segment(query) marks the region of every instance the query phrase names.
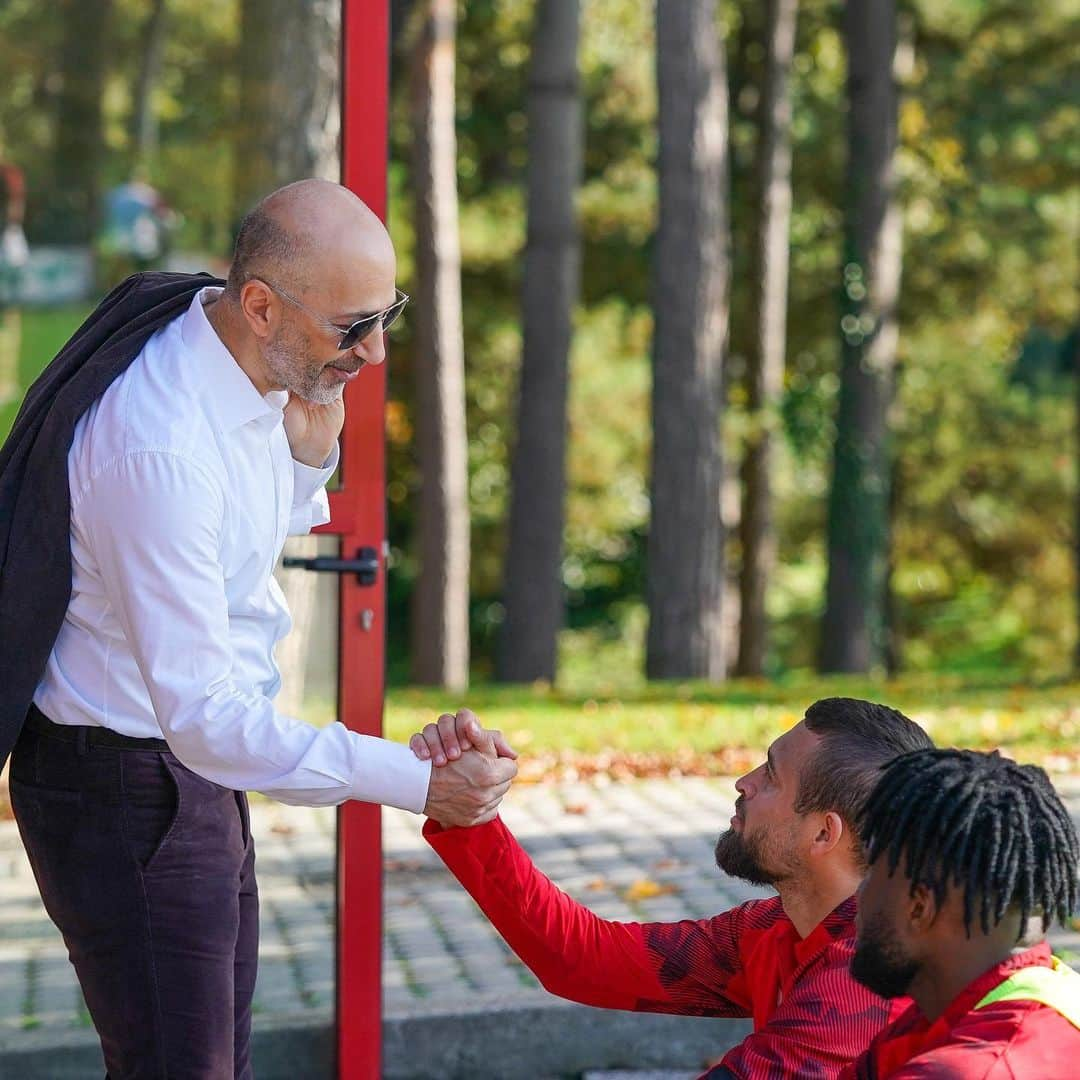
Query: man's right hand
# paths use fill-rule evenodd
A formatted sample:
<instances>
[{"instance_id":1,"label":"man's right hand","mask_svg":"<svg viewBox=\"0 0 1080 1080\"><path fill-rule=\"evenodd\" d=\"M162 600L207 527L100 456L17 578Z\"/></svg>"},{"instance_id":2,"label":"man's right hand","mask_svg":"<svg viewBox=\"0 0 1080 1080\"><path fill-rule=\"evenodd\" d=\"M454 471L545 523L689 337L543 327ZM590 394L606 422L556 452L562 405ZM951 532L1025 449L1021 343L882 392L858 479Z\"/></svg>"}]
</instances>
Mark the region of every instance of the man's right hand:
<instances>
[{"instance_id":1,"label":"man's right hand","mask_svg":"<svg viewBox=\"0 0 1080 1080\"><path fill-rule=\"evenodd\" d=\"M415 755L422 760L431 760L436 767L443 767L450 761L457 760L466 750L475 749L488 756L516 759L518 755L507 743L501 731L482 728L475 714L467 708L462 708L455 714L442 714L436 722L427 724L424 729L411 737L409 744Z\"/></svg>"},{"instance_id":2,"label":"man's right hand","mask_svg":"<svg viewBox=\"0 0 1080 1080\"><path fill-rule=\"evenodd\" d=\"M444 827L466 827L492 821L497 814L499 805L517 771L517 764L510 757L497 757L494 743L487 739L481 738L476 749L467 750L456 759L442 766L432 768L424 813Z\"/></svg>"}]
</instances>

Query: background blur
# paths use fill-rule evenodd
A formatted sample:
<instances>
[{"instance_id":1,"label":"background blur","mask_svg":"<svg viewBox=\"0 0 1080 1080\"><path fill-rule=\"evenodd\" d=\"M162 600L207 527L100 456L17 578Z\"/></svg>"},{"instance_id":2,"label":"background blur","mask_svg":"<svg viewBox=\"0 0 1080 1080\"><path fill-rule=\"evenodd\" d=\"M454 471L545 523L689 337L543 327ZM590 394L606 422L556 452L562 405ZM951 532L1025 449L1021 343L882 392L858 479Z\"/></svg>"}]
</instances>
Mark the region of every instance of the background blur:
<instances>
[{"instance_id":1,"label":"background blur","mask_svg":"<svg viewBox=\"0 0 1080 1080\"><path fill-rule=\"evenodd\" d=\"M388 404L391 684L460 690L536 749L621 747L629 757L758 742L760 731L731 727L754 711L762 732L833 688L861 691L935 718L948 736L1067 756L1080 719L1068 689L1077 654L1080 187L1080 98L1077 0L849 0L660 0L471 0L394 0L390 221L402 287L415 298L392 342ZM23 391L109 285L142 267L224 270L237 220L266 191L304 175L337 176L339 6L328 0L59 0L0 4L0 147L8 228L0 282L0 434L7 433ZM323 709L326 642L311 630L306 654L285 661L316 680L310 713ZM397 689L391 719L404 730L447 694ZM298 617L333 600L303 574L286 576Z\"/></svg>"}]
</instances>

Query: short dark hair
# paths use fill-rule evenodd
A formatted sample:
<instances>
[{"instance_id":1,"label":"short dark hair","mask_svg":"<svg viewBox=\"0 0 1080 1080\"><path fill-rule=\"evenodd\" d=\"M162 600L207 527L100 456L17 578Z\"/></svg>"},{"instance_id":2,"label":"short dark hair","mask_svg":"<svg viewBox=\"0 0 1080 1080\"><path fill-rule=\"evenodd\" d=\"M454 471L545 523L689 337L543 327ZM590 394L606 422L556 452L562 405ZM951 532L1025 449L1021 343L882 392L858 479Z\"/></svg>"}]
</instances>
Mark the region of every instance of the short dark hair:
<instances>
[{"instance_id":1,"label":"short dark hair","mask_svg":"<svg viewBox=\"0 0 1080 1080\"><path fill-rule=\"evenodd\" d=\"M1044 933L1053 918L1064 925L1077 905L1080 847L1071 817L1043 769L1032 765L1020 765L994 751L986 754L969 750L945 749L910 753L889 763L868 800L859 826L870 863L885 855L892 875L905 855L903 872L913 885L921 883L932 889L940 905L950 887L963 889L965 930L970 938L977 903L982 931L988 935L1012 907L1020 912L1018 938L1023 936L1030 915L1041 915Z\"/></svg>"},{"instance_id":2,"label":"short dark hair","mask_svg":"<svg viewBox=\"0 0 1080 1080\"><path fill-rule=\"evenodd\" d=\"M857 832L866 800L880 777L882 767L899 755L934 747L932 741L921 727L895 708L859 699L834 697L817 701L807 709L804 721L807 728L822 739L818 749L802 767L794 809L798 813L833 811L839 814L851 830L856 857L865 863L864 853Z\"/></svg>"},{"instance_id":3,"label":"short dark hair","mask_svg":"<svg viewBox=\"0 0 1080 1080\"><path fill-rule=\"evenodd\" d=\"M236 239L233 258L227 281L226 292L232 297L238 296L241 286L251 278L269 274L273 283L282 287L297 286L298 271L302 272L306 252L302 243L265 207L265 199L247 213L240 224Z\"/></svg>"}]
</instances>

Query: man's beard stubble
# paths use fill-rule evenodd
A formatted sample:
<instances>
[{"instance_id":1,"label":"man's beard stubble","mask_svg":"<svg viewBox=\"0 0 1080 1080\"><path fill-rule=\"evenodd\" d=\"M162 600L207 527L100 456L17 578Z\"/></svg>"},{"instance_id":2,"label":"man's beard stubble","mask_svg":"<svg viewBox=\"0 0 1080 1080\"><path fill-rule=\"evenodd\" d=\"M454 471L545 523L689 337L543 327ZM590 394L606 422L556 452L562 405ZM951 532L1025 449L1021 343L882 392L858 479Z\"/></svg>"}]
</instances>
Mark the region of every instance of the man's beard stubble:
<instances>
[{"instance_id":1,"label":"man's beard stubble","mask_svg":"<svg viewBox=\"0 0 1080 1080\"><path fill-rule=\"evenodd\" d=\"M293 328L283 325L276 336L265 346L264 357L268 369L281 387L316 405L329 405L341 396L344 384L326 385L321 383L320 376L324 368L312 359L306 339Z\"/></svg>"},{"instance_id":2,"label":"man's beard stubble","mask_svg":"<svg viewBox=\"0 0 1080 1080\"><path fill-rule=\"evenodd\" d=\"M850 968L853 979L886 1000L906 995L919 968L918 963L906 956L898 947L884 918L880 914L864 919Z\"/></svg>"}]
</instances>

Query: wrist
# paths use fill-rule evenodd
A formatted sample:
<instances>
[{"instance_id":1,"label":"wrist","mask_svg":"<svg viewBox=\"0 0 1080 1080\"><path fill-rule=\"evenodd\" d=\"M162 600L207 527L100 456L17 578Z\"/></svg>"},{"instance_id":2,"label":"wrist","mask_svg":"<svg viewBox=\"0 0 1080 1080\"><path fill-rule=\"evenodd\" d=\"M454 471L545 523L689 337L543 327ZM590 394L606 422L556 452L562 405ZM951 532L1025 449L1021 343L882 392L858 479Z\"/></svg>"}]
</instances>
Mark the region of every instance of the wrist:
<instances>
[{"instance_id":1,"label":"wrist","mask_svg":"<svg viewBox=\"0 0 1080 1080\"><path fill-rule=\"evenodd\" d=\"M291 453L294 460L306 466L316 469L322 469L333 452L333 443L330 447L324 448L320 447L316 448L305 446L291 448Z\"/></svg>"}]
</instances>

